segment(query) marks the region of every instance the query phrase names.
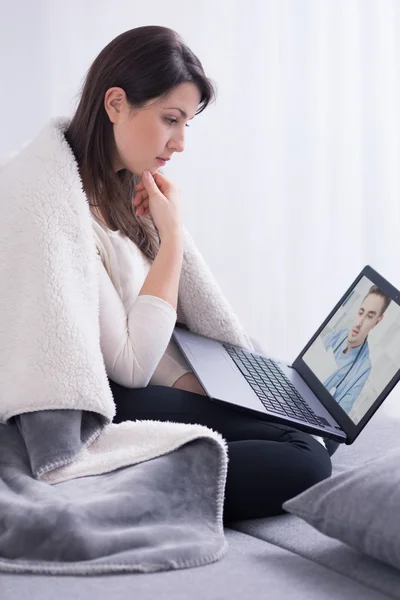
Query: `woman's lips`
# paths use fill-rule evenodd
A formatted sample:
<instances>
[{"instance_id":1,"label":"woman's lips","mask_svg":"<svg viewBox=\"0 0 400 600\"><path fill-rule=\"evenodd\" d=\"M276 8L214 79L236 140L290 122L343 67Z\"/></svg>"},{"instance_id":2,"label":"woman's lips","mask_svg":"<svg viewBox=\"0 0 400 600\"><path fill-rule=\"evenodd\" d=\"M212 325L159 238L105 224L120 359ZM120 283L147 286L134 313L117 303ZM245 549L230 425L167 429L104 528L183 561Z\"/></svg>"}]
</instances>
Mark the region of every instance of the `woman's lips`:
<instances>
[{"instance_id":1,"label":"woman's lips","mask_svg":"<svg viewBox=\"0 0 400 600\"><path fill-rule=\"evenodd\" d=\"M160 166L164 166L168 160L171 160L168 158L169 159L165 159L158 157L156 157L157 161L162 165Z\"/></svg>"}]
</instances>

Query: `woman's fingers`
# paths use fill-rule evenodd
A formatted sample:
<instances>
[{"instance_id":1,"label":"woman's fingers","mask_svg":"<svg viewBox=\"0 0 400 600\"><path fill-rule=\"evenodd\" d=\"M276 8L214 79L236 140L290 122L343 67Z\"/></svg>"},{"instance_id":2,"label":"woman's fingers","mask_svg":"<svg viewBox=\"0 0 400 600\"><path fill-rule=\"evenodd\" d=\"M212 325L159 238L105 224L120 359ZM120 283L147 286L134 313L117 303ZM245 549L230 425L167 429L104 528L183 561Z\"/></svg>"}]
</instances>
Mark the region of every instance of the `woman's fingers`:
<instances>
[{"instance_id":1,"label":"woman's fingers","mask_svg":"<svg viewBox=\"0 0 400 600\"><path fill-rule=\"evenodd\" d=\"M167 186L169 182L165 177L160 171L157 171L157 172L153 174L153 178L157 185L163 193L163 189ZM141 179L139 183L135 186L135 191L137 192L145 190L143 179Z\"/></svg>"},{"instance_id":2,"label":"woman's fingers","mask_svg":"<svg viewBox=\"0 0 400 600\"><path fill-rule=\"evenodd\" d=\"M135 197L133 204L136 209L136 215L141 216L145 216L149 211L149 198L147 192L143 191L145 192L139 192Z\"/></svg>"},{"instance_id":3,"label":"woman's fingers","mask_svg":"<svg viewBox=\"0 0 400 600\"><path fill-rule=\"evenodd\" d=\"M133 201L133 205L137 206L138 205L142 202L142 192L136 192Z\"/></svg>"},{"instance_id":4,"label":"woman's fingers","mask_svg":"<svg viewBox=\"0 0 400 600\"><path fill-rule=\"evenodd\" d=\"M134 198L133 201L133 205L135 206L139 206L144 200L148 200L148 194L146 190L144 190L136 193Z\"/></svg>"},{"instance_id":5,"label":"woman's fingers","mask_svg":"<svg viewBox=\"0 0 400 600\"><path fill-rule=\"evenodd\" d=\"M140 206L136 211L136 215L139 216L143 216L147 213L148 215L149 211L149 209L148 207L144 207Z\"/></svg>"},{"instance_id":6,"label":"woman's fingers","mask_svg":"<svg viewBox=\"0 0 400 600\"><path fill-rule=\"evenodd\" d=\"M135 187L135 195L133 201L133 205L135 208L135 214L138 216L147 216L150 214L149 201L149 196L147 191L144 186L143 181L140 181Z\"/></svg>"}]
</instances>

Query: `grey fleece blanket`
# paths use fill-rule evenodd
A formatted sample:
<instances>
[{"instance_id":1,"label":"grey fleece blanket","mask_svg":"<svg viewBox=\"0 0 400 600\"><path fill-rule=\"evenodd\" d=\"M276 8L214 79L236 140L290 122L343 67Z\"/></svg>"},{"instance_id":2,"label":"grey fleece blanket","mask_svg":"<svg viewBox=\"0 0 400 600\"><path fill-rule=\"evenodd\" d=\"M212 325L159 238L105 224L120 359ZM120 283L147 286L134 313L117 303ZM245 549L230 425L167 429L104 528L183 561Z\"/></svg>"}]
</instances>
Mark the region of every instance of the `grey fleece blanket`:
<instances>
[{"instance_id":1,"label":"grey fleece blanket","mask_svg":"<svg viewBox=\"0 0 400 600\"><path fill-rule=\"evenodd\" d=\"M75 158L63 135L69 119L53 118L37 136L0 168L0 571L76 574L92 574L102 572L143 572L203 565L219 559L226 550L222 517L228 456L225 440L218 433L200 425L150 421L112 423L115 408L100 347L98 284L96 270L96 250L91 217ZM179 297L186 325L193 331L251 348L251 343L187 233Z\"/></svg>"},{"instance_id":2,"label":"grey fleece blanket","mask_svg":"<svg viewBox=\"0 0 400 600\"><path fill-rule=\"evenodd\" d=\"M84 575L112 572L146 572L202 565L220 558L227 551L221 527L216 528L215 519L216 509L223 496L223 478L217 496L213 478L219 469L221 457L213 440L197 439L181 447L179 451L130 467L121 468L106 474L78 478L52 485L32 478L29 456L22 437L15 424L0 425L0 571Z\"/></svg>"}]
</instances>

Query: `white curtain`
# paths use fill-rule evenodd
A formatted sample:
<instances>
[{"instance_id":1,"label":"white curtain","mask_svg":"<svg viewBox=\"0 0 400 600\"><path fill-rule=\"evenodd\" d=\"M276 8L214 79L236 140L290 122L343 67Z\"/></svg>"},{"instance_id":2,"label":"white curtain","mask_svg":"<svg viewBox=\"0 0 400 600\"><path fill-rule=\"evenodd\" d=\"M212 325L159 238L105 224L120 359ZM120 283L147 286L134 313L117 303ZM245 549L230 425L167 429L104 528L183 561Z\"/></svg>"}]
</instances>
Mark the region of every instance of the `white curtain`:
<instances>
[{"instance_id":1,"label":"white curtain","mask_svg":"<svg viewBox=\"0 0 400 600\"><path fill-rule=\"evenodd\" d=\"M400 220L399 174L400 48L400 1L394 0L205 0L199 4L182 0L108 3L97 0L37 1L30 28L26 28L23 6L30 7L30 0L9 5L2 11L3 49L1 62L3 75L2 114L7 117L0 146L1 155L15 149L41 127L44 118L73 111L79 87L87 68L100 50L119 33L136 26L154 24L175 28L199 57L209 76L217 82L218 102L193 121L187 135L186 150L164 171L183 189L185 222L223 289L249 331L271 355L293 360L365 264L369 263L400 288L400 273L398 268ZM13 112L13 94L20 103Z\"/></svg>"}]
</instances>

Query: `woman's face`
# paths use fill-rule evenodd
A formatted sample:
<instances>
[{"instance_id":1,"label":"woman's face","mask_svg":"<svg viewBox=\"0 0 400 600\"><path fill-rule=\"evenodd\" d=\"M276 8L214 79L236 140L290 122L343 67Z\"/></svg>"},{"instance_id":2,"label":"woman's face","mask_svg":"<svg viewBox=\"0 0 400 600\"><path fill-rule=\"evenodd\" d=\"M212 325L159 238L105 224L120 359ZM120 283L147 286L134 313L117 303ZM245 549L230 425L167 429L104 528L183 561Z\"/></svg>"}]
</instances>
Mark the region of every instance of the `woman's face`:
<instances>
[{"instance_id":1,"label":"woman's face","mask_svg":"<svg viewBox=\"0 0 400 600\"><path fill-rule=\"evenodd\" d=\"M170 159L175 152L180 152L184 151L185 135L185 129L187 122L193 118L200 103L201 98L200 93L196 85L192 83L183 83L173 89L167 97L149 100L142 108L133 109L128 105L125 92L122 88L114 87L106 91L104 102L105 108L113 126L116 151L114 162L115 171L126 169L140 177L144 170L148 170L153 174L166 163L161 159Z\"/></svg>"}]
</instances>

